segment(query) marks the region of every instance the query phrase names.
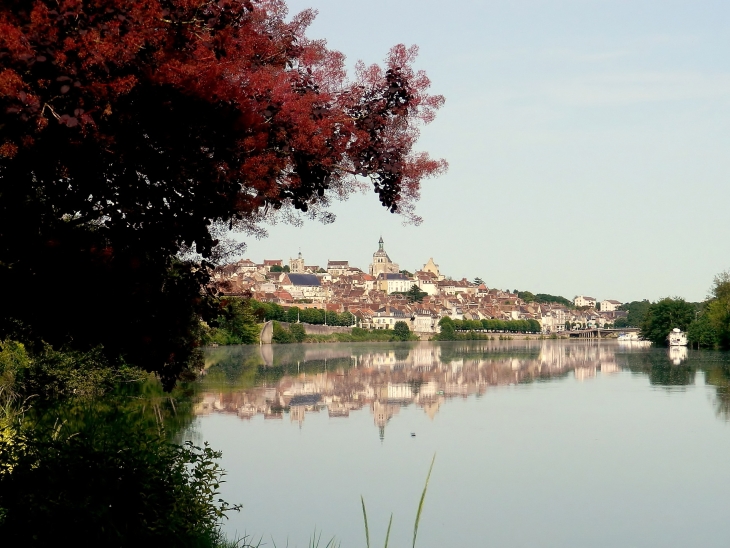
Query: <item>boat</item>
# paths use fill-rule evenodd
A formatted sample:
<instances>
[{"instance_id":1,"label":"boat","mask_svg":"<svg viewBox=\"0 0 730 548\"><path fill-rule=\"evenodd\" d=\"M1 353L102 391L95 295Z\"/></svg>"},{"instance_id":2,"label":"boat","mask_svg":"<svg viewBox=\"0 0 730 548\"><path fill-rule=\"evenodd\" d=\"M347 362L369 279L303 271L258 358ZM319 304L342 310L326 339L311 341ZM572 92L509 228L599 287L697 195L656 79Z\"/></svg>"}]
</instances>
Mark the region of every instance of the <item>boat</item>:
<instances>
[{"instance_id":1,"label":"boat","mask_svg":"<svg viewBox=\"0 0 730 548\"><path fill-rule=\"evenodd\" d=\"M618 335L618 342L627 344L632 347L639 346L650 346L652 342L640 338L639 333L635 332L623 332Z\"/></svg>"},{"instance_id":2,"label":"boat","mask_svg":"<svg viewBox=\"0 0 730 548\"><path fill-rule=\"evenodd\" d=\"M667 338L670 346L687 346L688 343L686 334L678 328L674 328L669 334Z\"/></svg>"}]
</instances>

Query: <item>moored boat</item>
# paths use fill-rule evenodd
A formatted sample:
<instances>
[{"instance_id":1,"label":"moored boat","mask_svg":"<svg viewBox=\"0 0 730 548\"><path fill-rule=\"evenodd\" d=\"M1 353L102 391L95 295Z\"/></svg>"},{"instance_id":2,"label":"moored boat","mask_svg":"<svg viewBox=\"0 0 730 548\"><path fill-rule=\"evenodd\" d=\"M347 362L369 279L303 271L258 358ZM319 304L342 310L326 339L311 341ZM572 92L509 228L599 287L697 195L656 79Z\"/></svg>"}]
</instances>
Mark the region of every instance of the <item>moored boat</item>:
<instances>
[{"instance_id":1,"label":"moored boat","mask_svg":"<svg viewBox=\"0 0 730 548\"><path fill-rule=\"evenodd\" d=\"M669 334L667 338L670 346L687 346L688 343L686 334L678 328L674 328Z\"/></svg>"}]
</instances>

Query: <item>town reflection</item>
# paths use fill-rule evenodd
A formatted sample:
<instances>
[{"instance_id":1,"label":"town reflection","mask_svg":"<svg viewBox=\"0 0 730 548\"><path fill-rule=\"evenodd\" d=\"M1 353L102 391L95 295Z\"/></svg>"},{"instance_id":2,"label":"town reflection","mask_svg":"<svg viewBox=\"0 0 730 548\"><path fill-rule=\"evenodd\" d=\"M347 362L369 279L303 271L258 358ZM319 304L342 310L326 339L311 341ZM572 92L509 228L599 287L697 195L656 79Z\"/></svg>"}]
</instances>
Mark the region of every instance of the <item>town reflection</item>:
<instances>
[{"instance_id":1,"label":"town reflection","mask_svg":"<svg viewBox=\"0 0 730 548\"><path fill-rule=\"evenodd\" d=\"M648 363L643 359L651 355L663 359L663 363L648 362L650 368L674 368L666 353L658 356L647 348L625 348L613 343L534 341L472 341L461 343L412 343L390 344L267 345L259 347L223 347L206 349L207 370L200 384L202 391L196 410L196 414L229 413L246 420L261 414L267 421L288 419L302 425L308 413L327 413L331 417L347 417L352 411L368 408L382 437L387 422L404 406L416 405L433 419L447 399L482 395L492 386L548 381L572 376L579 381L586 381L596 376L616 373L623 369L642 370ZM686 384L693 382L694 371L688 370L668 379L671 383ZM633 354L639 361L628 359Z\"/></svg>"}]
</instances>

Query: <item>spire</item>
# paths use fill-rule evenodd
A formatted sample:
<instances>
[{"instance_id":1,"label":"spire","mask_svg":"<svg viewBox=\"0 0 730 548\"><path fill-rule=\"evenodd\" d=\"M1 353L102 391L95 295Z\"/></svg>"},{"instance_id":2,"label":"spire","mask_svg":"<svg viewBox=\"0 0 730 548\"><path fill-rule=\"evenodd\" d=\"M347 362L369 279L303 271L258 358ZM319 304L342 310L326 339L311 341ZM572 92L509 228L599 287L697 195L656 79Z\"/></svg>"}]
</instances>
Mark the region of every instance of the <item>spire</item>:
<instances>
[{"instance_id":1,"label":"spire","mask_svg":"<svg viewBox=\"0 0 730 548\"><path fill-rule=\"evenodd\" d=\"M384 242L382 236L381 236L379 240L379 251L383 251L384 249Z\"/></svg>"}]
</instances>

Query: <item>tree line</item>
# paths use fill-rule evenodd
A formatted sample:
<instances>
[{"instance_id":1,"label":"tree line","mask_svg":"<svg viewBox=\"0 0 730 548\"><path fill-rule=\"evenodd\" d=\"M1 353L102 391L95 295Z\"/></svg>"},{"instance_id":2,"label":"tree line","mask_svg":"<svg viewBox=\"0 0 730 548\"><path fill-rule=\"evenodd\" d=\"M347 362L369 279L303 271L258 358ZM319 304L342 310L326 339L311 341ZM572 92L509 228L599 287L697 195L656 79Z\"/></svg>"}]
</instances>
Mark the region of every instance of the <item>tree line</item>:
<instances>
[{"instance_id":1,"label":"tree line","mask_svg":"<svg viewBox=\"0 0 730 548\"><path fill-rule=\"evenodd\" d=\"M541 333L541 327L538 321L533 319L527 320L503 320L493 319L471 320L456 320L449 317L444 317L439 322L440 329L439 340L455 340L459 334L464 334L464 332L470 332L474 333L478 332L521 333Z\"/></svg>"},{"instance_id":2,"label":"tree line","mask_svg":"<svg viewBox=\"0 0 730 548\"><path fill-rule=\"evenodd\" d=\"M730 272L722 272L715 277L708 299L701 303L688 302L678 297L667 297L653 303L643 301L639 303L628 303L629 321L637 323L644 338L660 345L666 344L669 333L674 327L686 332L690 345L702 348L730 349ZM630 317L633 311L634 317Z\"/></svg>"}]
</instances>

